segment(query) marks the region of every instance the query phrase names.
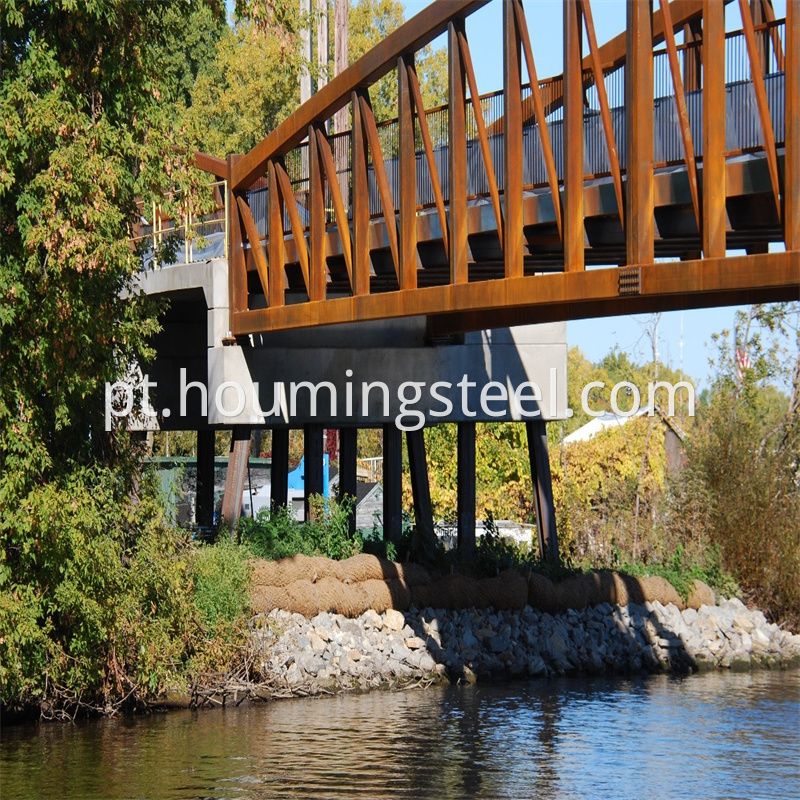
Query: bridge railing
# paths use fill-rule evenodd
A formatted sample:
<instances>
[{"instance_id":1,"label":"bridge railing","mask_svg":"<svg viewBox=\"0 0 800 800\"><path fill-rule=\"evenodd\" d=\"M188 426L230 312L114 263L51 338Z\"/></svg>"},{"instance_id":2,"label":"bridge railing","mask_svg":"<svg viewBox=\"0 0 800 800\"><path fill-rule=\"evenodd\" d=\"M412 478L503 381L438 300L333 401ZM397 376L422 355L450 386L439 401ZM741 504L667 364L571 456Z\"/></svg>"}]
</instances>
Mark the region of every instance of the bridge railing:
<instances>
[{"instance_id":1,"label":"bridge railing","mask_svg":"<svg viewBox=\"0 0 800 800\"><path fill-rule=\"evenodd\" d=\"M754 100L752 76L743 30L726 33L727 121L735 123L726 130L726 158L764 150L763 133ZM659 169L684 163L684 150L675 105L675 93L667 50L654 52L654 168ZM765 87L776 144L784 144L783 44L786 24L782 19L753 28L762 60ZM608 148L600 117L601 104L591 71L585 69L584 149L584 180L611 176ZM621 169L624 174L626 150L624 116L625 64L604 69L604 79ZM529 119L523 126L523 190L530 191L548 186L538 124ZM448 107L444 105L425 110L444 201L449 202ZM467 110L468 201L491 195L477 133L474 108L470 105ZM301 144L286 156L287 171L305 232L308 228L309 184L308 143ZM347 200L348 218L353 219L351 129L328 136L341 189ZM398 191L399 162L397 156L399 124L397 118L377 124L382 155L394 202L394 212L399 212ZM415 123L417 211L435 207L436 200L418 118ZM546 118L559 184L563 184L563 110L559 104ZM686 90L687 111L696 156L702 160L702 91L698 88ZM691 76L700 66L701 42L676 45L684 88L697 83ZM481 109L488 130L496 129L503 116L503 90L480 96ZM266 214L268 190L266 186L247 193L260 236L266 241ZM498 189L503 191L502 158L502 131L489 135L491 158L497 174ZM371 218L382 217L381 200L375 184L374 169L370 164L369 173ZM539 82L543 97L560 97L562 80L560 76ZM326 186L326 225L335 224L330 188ZM284 212L284 234L291 234L290 217ZM530 84L522 85L523 103L531 96Z\"/></svg>"},{"instance_id":2,"label":"bridge railing","mask_svg":"<svg viewBox=\"0 0 800 800\"><path fill-rule=\"evenodd\" d=\"M480 96L464 20L489 0L438 0L328 84L245 156L229 156L227 170L231 222L229 250L232 332L269 329L279 316L285 326L344 321L341 304L323 302L334 297L365 298L379 291L396 290L373 304L372 316L414 313L418 307L403 294L418 287L418 216L425 209L450 270L435 280L450 286L470 283L468 204L475 199L486 203L494 220L504 279L520 278L535 266L536 254L525 242L522 213L526 192L549 192L553 210L551 241L561 250L564 273L585 269L584 187L587 180L607 178L612 187L624 243L620 266L654 262L654 173L661 168L684 165L700 248L707 259L725 256L725 159L760 149L765 155L777 224L786 226L786 198L793 209L797 203L796 157L789 160L790 176L784 181L777 162L790 116L784 97L797 95L798 72L785 66L798 35L773 17L755 25L747 0L738 0L743 30L725 34L724 3L713 0L672 0L653 13L647 3L629 2L627 32L600 46L596 40L590 0L564 0L564 74L540 82L521 0L503 0L503 91ZM441 107L425 110L414 65L414 53L445 32L448 44L449 102ZM368 89L393 70L398 84L398 118L377 123ZM335 112L350 109L352 130L328 134ZM372 257L378 249L390 270L376 283ZM790 221L787 246L799 235ZM683 30L685 41L678 45L675 35ZM589 53L581 52L585 35Z\"/></svg>"},{"instance_id":3,"label":"bridge railing","mask_svg":"<svg viewBox=\"0 0 800 800\"><path fill-rule=\"evenodd\" d=\"M130 243L132 248L141 258L145 269L159 268L167 264L187 264L213 256L228 258L228 246L227 180L216 180L203 185L200 193L184 194L177 190L168 193L161 198L160 202L152 201L148 203L137 200L137 221L133 227Z\"/></svg>"}]
</instances>

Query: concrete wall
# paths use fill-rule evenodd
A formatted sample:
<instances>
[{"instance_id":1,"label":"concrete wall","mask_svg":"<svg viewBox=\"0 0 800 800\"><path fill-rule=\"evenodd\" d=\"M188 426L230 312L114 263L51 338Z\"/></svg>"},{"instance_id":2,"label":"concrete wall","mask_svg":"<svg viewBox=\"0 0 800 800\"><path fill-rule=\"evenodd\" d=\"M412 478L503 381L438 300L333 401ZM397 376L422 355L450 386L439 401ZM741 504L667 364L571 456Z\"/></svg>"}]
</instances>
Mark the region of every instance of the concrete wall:
<instances>
[{"instance_id":1,"label":"concrete wall","mask_svg":"<svg viewBox=\"0 0 800 800\"><path fill-rule=\"evenodd\" d=\"M145 293L167 299L170 307L164 312L164 331L156 340L157 362L143 369L159 386L152 391L154 408L160 412L158 423L163 429L191 429L235 425L298 426L315 421L330 425L369 427L395 421L399 416L406 427L418 424L418 411L427 423L523 419L513 401L490 401L481 407L481 391L490 380L501 384L510 398L524 382L534 382L541 390L542 402L524 401L521 407L529 413L538 408L544 420L563 418L566 407L566 324L560 323L474 332L451 342L427 342L425 317L256 335L246 345L222 346L228 327L227 262L214 260L201 264L180 265L142 274L140 285ZM292 385L305 381L315 384L327 381L335 388L336 408L332 406L330 388L320 387L314 416L310 390L302 387L294 389L295 409L292 415ZM199 389L182 392L182 384L198 380L207 387L207 417L202 416ZM363 383L383 382L388 390L388 414L384 414L384 390L373 388L365 399ZM448 414L444 403L431 395L431 385L446 381L450 387L440 385L436 390L454 405ZM417 383L422 397L403 408L403 399L414 400L417 389L404 383ZM234 416L240 397L235 385L241 387L245 406ZM186 415L180 416L181 394L186 396ZM502 387L492 387L491 396L501 395ZM534 391L528 387L522 395L530 398ZM187 369L182 383L181 369Z\"/></svg>"}]
</instances>

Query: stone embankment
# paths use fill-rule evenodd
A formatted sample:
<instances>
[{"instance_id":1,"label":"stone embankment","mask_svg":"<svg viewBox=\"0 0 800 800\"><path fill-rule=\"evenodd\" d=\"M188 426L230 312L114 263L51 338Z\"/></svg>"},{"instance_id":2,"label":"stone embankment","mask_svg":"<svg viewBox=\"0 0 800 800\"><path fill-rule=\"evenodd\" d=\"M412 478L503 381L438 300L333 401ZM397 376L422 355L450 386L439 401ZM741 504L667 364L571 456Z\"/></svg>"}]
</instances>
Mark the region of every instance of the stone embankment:
<instances>
[{"instance_id":1,"label":"stone embankment","mask_svg":"<svg viewBox=\"0 0 800 800\"><path fill-rule=\"evenodd\" d=\"M652 601L614 605L607 603L553 614L525 605L522 609L508 610L479 609L449 610L431 608L377 611L370 609L353 618L323 611L310 618L275 608L252 619L252 666L273 686L272 696L303 695L451 680L468 681L522 677L538 678L577 673L629 673L723 668L744 669L755 667L782 668L800 664L800 638L768 622L760 611L747 609L741 601L734 599L682 610L675 604Z\"/></svg>"}]
</instances>

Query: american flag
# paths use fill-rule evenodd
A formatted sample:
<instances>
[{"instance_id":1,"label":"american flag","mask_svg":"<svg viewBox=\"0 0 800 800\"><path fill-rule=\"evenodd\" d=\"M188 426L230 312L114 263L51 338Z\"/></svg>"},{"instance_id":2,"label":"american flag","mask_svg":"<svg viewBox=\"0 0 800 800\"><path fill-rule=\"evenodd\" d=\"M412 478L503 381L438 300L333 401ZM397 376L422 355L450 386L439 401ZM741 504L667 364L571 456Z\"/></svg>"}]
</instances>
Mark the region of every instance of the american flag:
<instances>
[{"instance_id":1,"label":"american flag","mask_svg":"<svg viewBox=\"0 0 800 800\"><path fill-rule=\"evenodd\" d=\"M744 371L751 368L752 366L748 353L742 349L736 349L736 363L737 375L740 381L743 377Z\"/></svg>"}]
</instances>

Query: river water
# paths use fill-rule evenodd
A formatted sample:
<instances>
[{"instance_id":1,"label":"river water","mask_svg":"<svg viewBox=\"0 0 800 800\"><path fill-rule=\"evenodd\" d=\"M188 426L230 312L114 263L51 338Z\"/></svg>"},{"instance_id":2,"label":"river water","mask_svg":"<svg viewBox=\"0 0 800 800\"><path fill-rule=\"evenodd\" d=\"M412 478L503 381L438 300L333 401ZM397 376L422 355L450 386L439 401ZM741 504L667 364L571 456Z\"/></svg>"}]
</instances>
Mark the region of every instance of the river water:
<instances>
[{"instance_id":1,"label":"river water","mask_svg":"<svg viewBox=\"0 0 800 800\"><path fill-rule=\"evenodd\" d=\"M800 670L786 672L716 673L686 677L596 678L439 688L285 701L198 712L180 711L142 717L59 724L5 726L0 737L0 798L190 798L349 797L632 798L800 798Z\"/></svg>"}]
</instances>

